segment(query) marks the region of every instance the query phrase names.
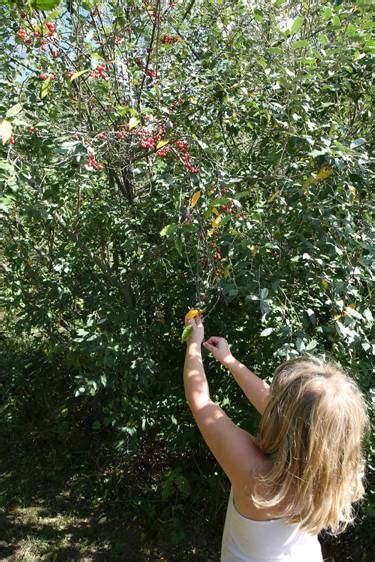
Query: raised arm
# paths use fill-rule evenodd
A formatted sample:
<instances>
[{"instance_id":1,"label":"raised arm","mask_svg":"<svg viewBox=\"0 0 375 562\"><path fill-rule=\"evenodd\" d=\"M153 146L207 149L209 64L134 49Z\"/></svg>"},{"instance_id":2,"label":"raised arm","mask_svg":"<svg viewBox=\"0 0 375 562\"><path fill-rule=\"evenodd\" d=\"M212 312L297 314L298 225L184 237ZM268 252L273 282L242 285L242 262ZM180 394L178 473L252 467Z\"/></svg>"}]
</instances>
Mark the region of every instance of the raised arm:
<instances>
[{"instance_id":1,"label":"raised arm","mask_svg":"<svg viewBox=\"0 0 375 562\"><path fill-rule=\"evenodd\" d=\"M262 415L270 397L270 387L265 381L261 379L235 358L232 354L225 338L213 336L203 343L204 347L211 352L218 361L229 370L251 403L258 411Z\"/></svg>"}]
</instances>

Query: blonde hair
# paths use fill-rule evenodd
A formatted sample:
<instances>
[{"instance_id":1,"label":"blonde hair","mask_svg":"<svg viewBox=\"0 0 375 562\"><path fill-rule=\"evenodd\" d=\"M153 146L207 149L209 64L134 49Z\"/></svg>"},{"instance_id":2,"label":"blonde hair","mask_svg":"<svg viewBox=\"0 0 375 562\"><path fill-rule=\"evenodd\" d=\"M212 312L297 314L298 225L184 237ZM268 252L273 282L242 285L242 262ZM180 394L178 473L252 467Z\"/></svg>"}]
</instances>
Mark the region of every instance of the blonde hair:
<instances>
[{"instance_id":1,"label":"blonde hair","mask_svg":"<svg viewBox=\"0 0 375 562\"><path fill-rule=\"evenodd\" d=\"M262 416L257 437L257 445L272 461L272 467L267 474L256 474L256 484L250 496L257 508L268 508L287 505L282 510L290 523L298 523L308 532L317 534L325 528L333 534L342 533L354 520L353 503L364 496L364 474L365 462L362 449L365 435L370 426L365 399L355 382L332 361L327 362L315 357L303 356L284 362L275 370L271 386L271 398Z\"/></svg>"}]
</instances>

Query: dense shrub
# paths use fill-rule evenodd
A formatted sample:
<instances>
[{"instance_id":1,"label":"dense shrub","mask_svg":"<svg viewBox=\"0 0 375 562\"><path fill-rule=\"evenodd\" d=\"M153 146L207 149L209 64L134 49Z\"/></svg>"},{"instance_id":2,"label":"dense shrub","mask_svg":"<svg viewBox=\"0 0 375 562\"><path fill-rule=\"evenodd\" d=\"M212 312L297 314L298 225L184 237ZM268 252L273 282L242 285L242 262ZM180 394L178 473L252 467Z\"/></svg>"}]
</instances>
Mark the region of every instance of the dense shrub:
<instances>
[{"instance_id":1,"label":"dense shrub","mask_svg":"<svg viewBox=\"0 0 375 562\"><path fill-rule=\"evenodd\" d=\"M3 366L12 365L2 382L6 390L6 415L16 420L48 411L47 421L60 431L61 438L88 424L84 431L113 433L119 451L135 450L144 432L161 437L172 452L194 450L202 445L184 400L182 381L181 319L189 306L205 307L207 333L227 336L238 356L266 378L280 361L304 352L328 354L342 363L368 394L373 350L370 338L372 265L371 226L371 171L368 152L372 117L369 90L371 49L370 20L366 2L244 2L147 2L99 2L88 0L77 8L73 2L6 2L0 7L5 25L0 31L5 47L0 55L3 68L0 176L3 184L1 207L4 226L3 254L4 350ZM207 370L213 395L240 425L255 429L256 417L230 378L207 358ZM13 361L20 345L30 350L27 364Z\"/></svg>"}]
</instances>

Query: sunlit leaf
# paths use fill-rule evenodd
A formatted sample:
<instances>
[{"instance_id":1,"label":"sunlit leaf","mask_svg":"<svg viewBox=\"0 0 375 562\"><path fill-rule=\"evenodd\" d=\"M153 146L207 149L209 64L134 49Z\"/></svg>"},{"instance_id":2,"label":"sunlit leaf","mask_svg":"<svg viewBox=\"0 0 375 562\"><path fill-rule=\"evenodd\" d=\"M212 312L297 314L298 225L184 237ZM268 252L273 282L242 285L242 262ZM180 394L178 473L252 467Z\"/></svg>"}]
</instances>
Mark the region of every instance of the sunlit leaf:
<instances>
[{"instance_id":1,"label":"sunlit leaf","mask_svg":"<svg viewBox=\"0 0 375 562\"><path fill-rule=\"evenodd\" d=\"M181 337L181 342L183 343L187 341L187 340L191 335L193 331L193 329L192 325L189 325L184 327Z\"/></svg>"},{"instance_id":2,"label":"sunlit leaf","mask_svg":"<svg viewBox=\"0 0 375 562\"><path fill-rule=\"evenodd\" d=\"M133 116L133 117L130 118L128 124L128 129L131 130L135 128L139 125L139 120L138 118Z\"/></svg>"},{"instance_id":3,"label":"sunlit leaf","mask_svg":"<svg viewBox=\"0 0 375 562\"><path fill-rule=\"evenodd\" d=\"M12 126L10 122L6 120L3 120L0 125L0 137L2 140L3 145L7 142L8 142L10 138L12 135Z\"/></svg>"},{"instance_id":4,"label":"sunlit leaf","mask_svg":"<svg viewBox=\"0 0 375 562\"><path fill-rule=\"evenodd\" d=\"M13 117L19 113L22 109L22 105L21 103L17 103L9 109L6 113L6 117Z\"/></svg>"},{"instance_id":5,"label":"sunlit leaf","mask_svg":"<svg viewBox=\"0 0 375 562\"><path fill-rule=\"evenodd\" d=\"M156 148L156 149L160 149L161 148L169 143L169 139L164 139L162 140L161 140L157 143Z\"/></svg>"},{"instance_id":6,"label":"sunlit leaf","mask_svg":"<svg viewBox=\"0 0 375 562\"><path fill-rule=\"evenodd\" d=\"M289 30L290 35L293 35L299 31L303 23L304 19L302 16L297 16L293 22Z\"/></svg>"},{"instance_id":7,"label":"sunlit leaf","mask_svg":"<svg viewBox=\"0 0 375 562\"><path fill-rule=\"evenodd\" d=\"M51 80L52 79L48 78L47 79L43 81L41 88L41 94L40 94L42 99L46 97L48 94L51 88Z\"/></svg>"},{"instance_id":8,"label":"sunlit leaf","mask_svg":"<svg viewBox=\"0 0 375 562\"><path fill-rule=\"evenodd\" d=\"M167 224L160 232L160 236L169 236L173 234L177 231L177 225L175 224Z\"/></svg>"},{"instance_id":9,"label":"sunlit leaf","mask_svg":"<svg viewBox=\"0 0 375 562\"><path fill-rule=\"evenodd\" d=\"M60 4L60 0L32 0L31 5L34 9L41 10L50 10L54 8L58 5Z\"/></svg>"},{"instance_id":10,"label":"sunlit leaf","mask_svg":"<svg viewBox=\"0 0 375 562\"><path fill-rule=\"evenodd\" d=\"M219 225L222 219L222 215L218 215L212 222L211 224L212 228L217 228Z\"/></svg>"},{"instance_id":11,"label":"sunlit leaf","mask_svg":"<svg viewBox=\"0 0 375 562\"><path fill-rule=\"evenodd\" d=\"M197 190L193 195L191 199L191 203L190 204L192 208L194 208L198 202L201 196L201 190Z\"/></svg>"},{"instance_id":12,"label":"sunlit leaf","mask_svg":"<svg viewBox=\"0 0 375 562\"><path fill-rule=\"evenodd\" d=\"M70 78L70 82L72 82L77 79L77 78L90 71L90 69L83 69L85 70L81 70L74 73L72 75Z\"/></svg>"},{"instance_id":13,"label":"sunlit leaf","mask_svg":"<svg viewBox=\"0 0 375 562\"><path fill-rule=\"evenodd\" d=\"M328 166L323 166L316 175L316 179L317 181L321 181L328 178L329 177L333 174L333 169Z\"/></svg>"}]
</instances>

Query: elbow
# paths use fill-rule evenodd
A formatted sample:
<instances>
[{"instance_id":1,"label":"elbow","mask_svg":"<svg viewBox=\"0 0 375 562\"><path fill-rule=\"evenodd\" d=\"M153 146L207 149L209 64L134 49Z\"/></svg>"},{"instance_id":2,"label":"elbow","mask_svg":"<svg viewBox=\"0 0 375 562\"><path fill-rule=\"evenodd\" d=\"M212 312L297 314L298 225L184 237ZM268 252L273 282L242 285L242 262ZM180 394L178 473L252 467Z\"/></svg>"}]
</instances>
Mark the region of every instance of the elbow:
<instances>
[{"instance_id":1,"label":"elbow","mask_svg":"<svg viewBox=\"0 0 375 562\"><path fill-rule=\"evenodd\" d=\"M189 393L191 394L185 394L186 400L188 405L190 409L193 413L200 410L206 406L211 402L211 400L210 396L204 393L193 393L195 394Z\"/></svg>"}]
</instances>

